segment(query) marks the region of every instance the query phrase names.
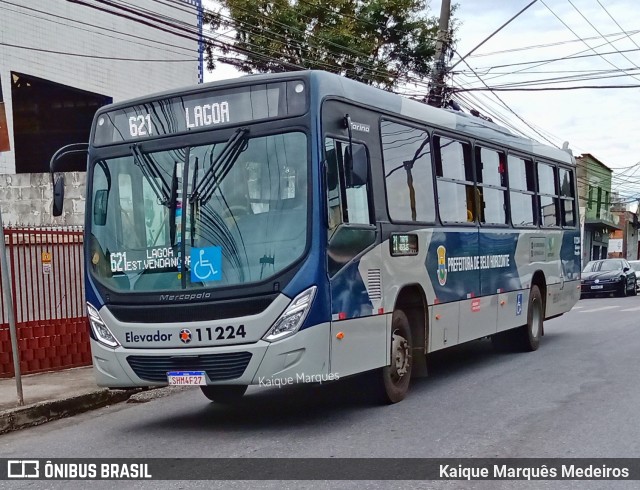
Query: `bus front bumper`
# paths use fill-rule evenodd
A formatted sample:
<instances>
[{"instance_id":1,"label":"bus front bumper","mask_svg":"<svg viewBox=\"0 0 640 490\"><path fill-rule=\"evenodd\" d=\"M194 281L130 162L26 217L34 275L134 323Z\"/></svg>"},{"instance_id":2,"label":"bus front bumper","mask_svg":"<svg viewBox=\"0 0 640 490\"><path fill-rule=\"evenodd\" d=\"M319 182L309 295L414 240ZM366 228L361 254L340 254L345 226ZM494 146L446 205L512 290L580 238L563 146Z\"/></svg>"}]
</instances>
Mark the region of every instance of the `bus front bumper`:
<instances>
[{"instance_id":1,"label":"bus front bumper","mask_svg":"<svg viewBox=\"0 0 640 490\"><path fill-rule=\"evenodd\" d=\"M195 348L165 349L135 349L120 347L112 350L91 338L91 345L95 377L98 386L117 388L163 386L168 384L167 372L176 371L203 371L208 385L234 385L269 384L269 380L304 379L308 376L329 375L330 323L324 323L307 328L285 339L271 343L261 340L252 344L235 345Z\"/></svg>"}]
</instances>

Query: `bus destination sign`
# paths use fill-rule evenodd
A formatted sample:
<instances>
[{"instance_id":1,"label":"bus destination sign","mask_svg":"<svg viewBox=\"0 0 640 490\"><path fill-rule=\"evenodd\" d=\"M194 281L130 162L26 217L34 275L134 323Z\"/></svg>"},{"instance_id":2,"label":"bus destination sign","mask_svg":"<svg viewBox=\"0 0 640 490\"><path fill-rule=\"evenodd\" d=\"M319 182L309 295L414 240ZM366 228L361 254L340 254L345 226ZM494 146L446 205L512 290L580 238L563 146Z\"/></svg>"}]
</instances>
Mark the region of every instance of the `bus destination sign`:
<instances>
[{"instance_id":1,"label":"bus destination sign","mask_svg":"<svg viewBox=\"0 0 640 490\"><path fill-rule=\"evenodd\" d=\"M295 116L305 114L307 107L307 99L304 82L294 81L254 85L200 93L150 101L140 104L99 114L96 120L93 137L93 145L98 146L146 139L167 135L179 134L202 129L281 117Z\"/></svg>"}]
</instances>

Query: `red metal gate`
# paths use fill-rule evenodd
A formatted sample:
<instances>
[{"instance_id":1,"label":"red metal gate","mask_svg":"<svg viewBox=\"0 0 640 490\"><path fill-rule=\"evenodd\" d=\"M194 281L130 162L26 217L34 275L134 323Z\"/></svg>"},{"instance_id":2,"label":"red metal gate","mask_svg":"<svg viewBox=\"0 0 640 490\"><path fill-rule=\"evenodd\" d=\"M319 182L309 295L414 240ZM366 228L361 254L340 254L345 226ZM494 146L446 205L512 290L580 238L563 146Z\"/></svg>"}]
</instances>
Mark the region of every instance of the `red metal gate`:
<instances>
[{"instance_id":1,"label":"red metal gate","mask_svg":"<svg viewBox=\"0 0 640 490\"><path fill-rule=\"evenodd\" d=\"M91 363L87 318L84 298L83 261L83 231L81 227L45 228L11 227L4 230L14 309L20 349L21 371L25 374L87 365ZM0 377L10 377L14 374L6 304L2 294L0 313Z\"/></svg>"}]
</instances>

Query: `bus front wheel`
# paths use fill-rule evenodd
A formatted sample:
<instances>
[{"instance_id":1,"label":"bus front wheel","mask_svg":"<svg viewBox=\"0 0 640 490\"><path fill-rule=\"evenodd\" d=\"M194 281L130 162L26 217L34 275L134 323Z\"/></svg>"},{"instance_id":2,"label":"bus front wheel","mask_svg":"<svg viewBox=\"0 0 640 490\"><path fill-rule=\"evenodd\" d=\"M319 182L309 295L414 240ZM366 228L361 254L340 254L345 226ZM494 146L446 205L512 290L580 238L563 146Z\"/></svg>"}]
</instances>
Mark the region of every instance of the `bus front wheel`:
<instances>
[{"instance_id":1,"label":"bus front wheel","mask_svg":"<svg viewBox=\"0 0 640 490\"><path fill-rule=\"evenodd\" d=\"M215 385L217 386L202 386L200 387L205 397L214 402L225 404L231 404L240 400L247 390L247 385L231 385L221 386Z\"/></svg>"},{"instance_id":2,"label":"bus front wheel","mask_svg":"<svg viewBox=\"0 0 640 490\"><path fill-rule=\"evenodd\" d=\"M405 313L401 310L394 310L392 321L391 348L391 364L381 369L381 375L380 379L382 391L383 400L388 403L396 403L404 399L408 391L412 369L412 361L411 357L412 347L411 331L408 319Z\"/></svg>"}]
</instances>

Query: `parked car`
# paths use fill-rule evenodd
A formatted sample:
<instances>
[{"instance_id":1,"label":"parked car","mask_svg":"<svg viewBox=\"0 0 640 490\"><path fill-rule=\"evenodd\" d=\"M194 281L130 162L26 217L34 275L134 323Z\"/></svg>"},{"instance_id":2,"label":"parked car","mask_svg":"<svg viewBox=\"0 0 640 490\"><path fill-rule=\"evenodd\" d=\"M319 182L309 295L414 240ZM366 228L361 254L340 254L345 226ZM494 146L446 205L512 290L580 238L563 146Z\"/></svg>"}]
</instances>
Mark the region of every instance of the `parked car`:
<instances>
[{"instance_id":1,"label":"parked car","mask_svg":"<svg viewBox=\"0 0 640 490\"><path fill-rule=\"evenodd\" d=\"M590 295L610 293L616 293L621 296L625 296L629 294L633 295L637 295L637 277L635 269L631 267L628 261L624 259L602 259L588 262L582 273L581 286L581 298Z\"/></svg>"},{"instance_id":2,"label":"parked car","mask_svg":"<svg viewBox=\"0 0 640 490\"><path fill-rule=\"evenodd\" d=\"M634 261L629 261L630 266L636 271L636 290L640 292L640 260L632 260Z\"/></svg>"}]
</instances>

